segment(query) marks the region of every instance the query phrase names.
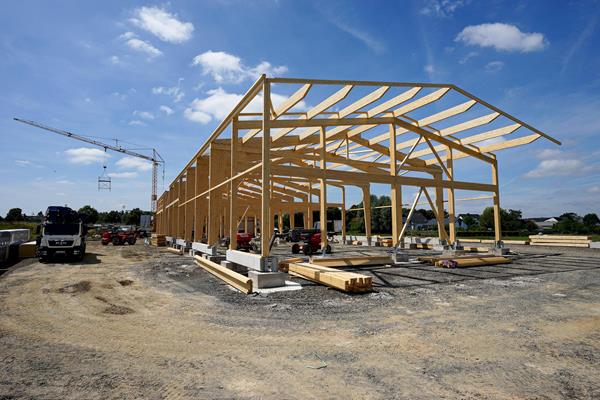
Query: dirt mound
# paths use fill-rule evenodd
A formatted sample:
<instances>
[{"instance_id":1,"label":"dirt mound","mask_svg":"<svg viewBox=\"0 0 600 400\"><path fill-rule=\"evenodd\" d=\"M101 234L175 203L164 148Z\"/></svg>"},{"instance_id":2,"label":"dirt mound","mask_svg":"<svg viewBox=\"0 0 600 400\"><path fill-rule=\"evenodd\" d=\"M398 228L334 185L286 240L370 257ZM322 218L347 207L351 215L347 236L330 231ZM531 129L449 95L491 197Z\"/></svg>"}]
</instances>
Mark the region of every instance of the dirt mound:
<instances>
[{"instance_id":1,"label":"dirt mound","mask_svg":"<svg viewBox=\"0 0 600 400\"><path fill-rule=\"evenodd\" d=\"M59 289L58 288L58 292L63 293L72 293L70 294L79 293L83 293L87 292L91 289L91 285L92 286L90 281L85 280L77 283L65 286Z\"/></svg>"},{"instance_id":2,"label":"dirt mound","mask_svg":"<svg viewBox=\"0 0 600 400\"><path fill-rule=\"evenodd\" d=\"M129 286L133 284L133 280L127 279L123 280L119 280L118 283L122 286Z\"/></svg>"}]
</instances>

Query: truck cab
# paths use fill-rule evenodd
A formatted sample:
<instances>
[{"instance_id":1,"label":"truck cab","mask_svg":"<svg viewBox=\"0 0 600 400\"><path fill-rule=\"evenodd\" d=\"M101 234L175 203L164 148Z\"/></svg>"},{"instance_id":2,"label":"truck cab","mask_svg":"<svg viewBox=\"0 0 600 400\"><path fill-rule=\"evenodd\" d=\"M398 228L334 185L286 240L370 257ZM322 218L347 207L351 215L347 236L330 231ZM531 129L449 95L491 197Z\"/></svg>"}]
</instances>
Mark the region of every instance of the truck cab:
<instances>
[{"instance_id":1,"label":"truck cab","mask_svg":"<svg viewBox=\"0 0 600 400\"><path fill-rule=\"evenodd\" d=\"M38 250L37 250L40 261L45 261L57 256L61 256L73 259L82 260L85 254L86 246L86 227L78 213L68 207L50 206L45 213L43 223L38 227L39 233L37 241Z\"/></svg>"}]
</instances>

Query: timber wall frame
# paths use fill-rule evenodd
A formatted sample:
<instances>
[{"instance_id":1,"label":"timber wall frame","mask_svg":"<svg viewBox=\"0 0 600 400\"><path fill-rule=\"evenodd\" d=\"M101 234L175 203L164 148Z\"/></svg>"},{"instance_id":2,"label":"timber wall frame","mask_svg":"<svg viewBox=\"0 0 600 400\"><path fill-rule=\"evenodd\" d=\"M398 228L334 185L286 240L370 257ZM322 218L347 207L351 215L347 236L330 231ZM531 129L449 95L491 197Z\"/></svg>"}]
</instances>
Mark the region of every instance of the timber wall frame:
<instances>
[{"instance_id":1,"label":"timber wall frame","mask_svg":"<svg viewBox=\"0 0 600 400\"><path fill-rule=\"evenodd\" d=\"M186 165L157 201L156 233L192 241L202 241L214 246L223 235L231 237L230 248L235 250L237 230L266 233L261 241L261 257L269 256L269 240L273 233L275 215L281 231L283 213L290 214L292 227L295 213L303 213L304 227L313 226L312 211L319 210L323 244L326 244L326 208L341 207L343 223L342 236L345 241L346 186L355 186L362 189L366 235L370 243L370 184L389 184L391 193L392 230L394 245L398 245L411 217L402 225L402 187L415 186L418 194L413 203L413 209L422 193L437 217L440 238L455 243L455 190L485 192L493 199L495 240L501 240L498 165L494 151L528 144L542 137L558 144L557 140L452 84L410 83L268 78L264 75L257 80ZM475 160L466 172L489 168L489 182L472 182L456 179L456 160L468 157ZM327 201L328 185L341 190L342 202L336 205ZM448 211L448 233L445 228L444 203ZM272 95L272 89L289 93Z\"/></svg>"}]
</instances>

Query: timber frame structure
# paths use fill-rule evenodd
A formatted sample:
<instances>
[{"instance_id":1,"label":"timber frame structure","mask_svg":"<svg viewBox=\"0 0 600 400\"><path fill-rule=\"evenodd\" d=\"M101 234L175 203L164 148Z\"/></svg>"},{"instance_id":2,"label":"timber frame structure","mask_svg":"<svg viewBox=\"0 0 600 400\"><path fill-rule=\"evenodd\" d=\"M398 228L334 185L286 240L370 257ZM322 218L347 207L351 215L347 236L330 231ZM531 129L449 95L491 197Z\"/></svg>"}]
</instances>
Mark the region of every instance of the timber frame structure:
<instances>
[{"instance_id":1,"label":"timber frame structure","mask_svg":"<svg viewBox=\"0 0 600 400\"><path fill-rule=\"evenodd\" d=\"M327 241L326 208L339 206L342 211L342 238L346 239L345 214L345 187L354 185L362 190L366 233L369 243L371 238L370 184L389 184L391 195L392 234L395 247L400 243L416 204L423 193L437 218L439 236L451 244L456 241L455 212L455 190L483 192L493 201L495 240L501 241L498 166L494 152L531 143L542 137L558 144L557 140L452 84L410 83L270 78L263 75L255 82L158 199L155 226L156 233L191 242L201 242L216 245L221 237L230 236L230 250L235 250L237 229L258 232L268 239L273 234L275 215L282 230L282 213L293 214L303 212L304 227L313 226L312 211L319 210L323 244ZM489 183L470 182L458 179L455 160L472 157L466 172L489 172ZM416 187L417 194L406 222L402 219L402 190L404 186ZM342 203L327 202L328 187L341 190ZM269 257L269 240L262 240L260 257ZM447 232L444 214L445 206L449 215ZM289 221L293 229L295 217Z\"/></svg>"}]
</instances>

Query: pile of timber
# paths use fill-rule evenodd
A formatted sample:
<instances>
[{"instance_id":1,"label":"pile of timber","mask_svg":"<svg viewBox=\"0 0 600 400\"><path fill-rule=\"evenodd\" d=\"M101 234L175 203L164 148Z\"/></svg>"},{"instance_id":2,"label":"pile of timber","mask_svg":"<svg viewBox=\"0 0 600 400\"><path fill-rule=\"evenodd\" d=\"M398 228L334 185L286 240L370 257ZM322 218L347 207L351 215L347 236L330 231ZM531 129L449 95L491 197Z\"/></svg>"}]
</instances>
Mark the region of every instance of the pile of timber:
<instances>
[{"instance_id":1,"label":"pile of timber","mask_svg":"<svg viewBox=\"0 0 600 400\"><path fill-rule=\"evenodd\" d=\"M150 240L151 245L157 246L159 247L166 246L166 236L153 233Z\"/></svg>"},{"instance_id":2,"label":"pile of timber","mask_svg":"<svg viewBox=\"0 0 600 400\"><path fill-rule=\"evenodd\" d=\"M504 264L511 263L511 259L506 257L491 255L486 255L470 256L465 256L454 257L450 256L435 256L419 257L418 260L442 268L454 268L469 267Z\"/></svg>"},{"instance_id":3,"label":"pile of timber","mask_svg":"<svg viewBox=\"0 0 600 400\"><path fill-rule=\"evenodd\" d=\"M195 254L194 258L197 265L198 265L207 271L243 293L248 294L252 293L252 280L245 276L204 258Z\"/></svg>"},{"instance_id":4,"label":"pile of timber","mask_svg":"<svg viewBox=\"0 0 600 400\"><path fill-rule=\"evenodd\" d=\"M578 247L589 248L591 241L591 236L573 236L565 235L567 236L553 235L529 235L530 240L530 244L534 246L555 246L574 247Z\"/></svg>"},{"instance_id":5,"label":"pile of timber","mask_svg":"<svg viewBox=\"0 0 600 400\"><path fill-rule=\"evenodd\" d=\"M381 237L377 237L377 241L375 242L375 246L380 247L393 247L393 239L388 237L383 238Z\"/></svg>"},{"instance_id":6,"label":"pile of timber","mask_svg":"<svg viewBox=\"0 0 600 400\"><path fill-rule=\"evenodd\" d=\"M309 280L334 288L347 292L367 292L372 290L372 277L352 272L343 271L333 268L321 266L309 263L296 263L292 262L288 264L288 273Z\"/></svg>"}]
</instances>

